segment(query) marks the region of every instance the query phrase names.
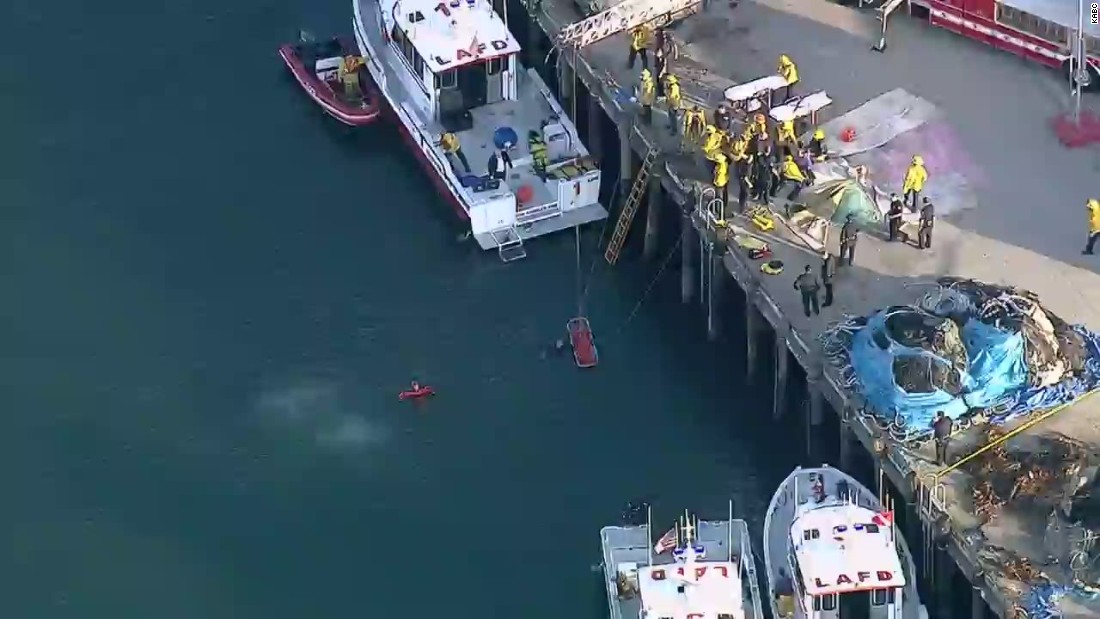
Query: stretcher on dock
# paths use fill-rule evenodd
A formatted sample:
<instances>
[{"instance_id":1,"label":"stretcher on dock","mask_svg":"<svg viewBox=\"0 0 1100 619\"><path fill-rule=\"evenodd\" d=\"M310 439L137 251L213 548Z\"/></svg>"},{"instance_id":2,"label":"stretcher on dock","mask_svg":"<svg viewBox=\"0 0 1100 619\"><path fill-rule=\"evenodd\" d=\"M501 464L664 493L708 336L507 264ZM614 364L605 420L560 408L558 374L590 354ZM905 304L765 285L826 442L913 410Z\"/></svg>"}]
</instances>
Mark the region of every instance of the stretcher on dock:
<instances>
[{"instance_id":1,"label":"stretcher on dock","mask_svg":"<svg viewBox=\"0 0 1100 619\"><path fill-rule=\"evenodd\" d=\"M755 112L761 108L765 97L770 97L772 91L786 86L786 80L780 75L770 75L746 83L733 86L724 91L724 98L737 108L742 108L750 112Z\"/></svg>"},{"instance_id":2,"label":"stretcher on dock","mask_svg":"<svg viewBox=\"0 0 1100 619\"><path fill-rule=\"evenodd\" d=\"M824 90L801 97L797 97L785 104L771 109L769 114L776 122L783 122L809 116L811 124L816 124L816 113L833 102Z\"/></svg>"},{"instance_id":3,"label":"stretcher on dock","mask_svg":"<svg viewBox=\"0 0 1100 619\"><path fill-rule=\"evenodd\" d=\"M576 365L581 368L589 368L598 365L598 351L595 344L589 321L584 317L577 317L570 320L567 324L567 329Z\"/></svg>"}]
</instances>

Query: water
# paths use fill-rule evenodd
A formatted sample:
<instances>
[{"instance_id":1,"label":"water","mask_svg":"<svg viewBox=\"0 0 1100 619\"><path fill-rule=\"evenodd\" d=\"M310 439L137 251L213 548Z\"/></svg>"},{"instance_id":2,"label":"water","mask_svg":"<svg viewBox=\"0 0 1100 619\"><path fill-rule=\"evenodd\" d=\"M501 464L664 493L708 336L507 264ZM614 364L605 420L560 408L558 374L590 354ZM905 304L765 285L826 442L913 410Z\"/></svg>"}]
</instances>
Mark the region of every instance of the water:
<instances>
[{"instance_id":1,"label":"water","mask_svg":"<svg viewBox=\"0 0 1100 619\"><path fill-rule=\"evenodd\" d=\"M273 2L149 4L7 3L0 17L0 77L6 113L1 278L8 293L0 305L5 505L0 522L13 533L0 616L16 618L253 618L439 616L601 617L606 608L597 574L599 527L614 522L626 501L650 495L662 527L683 507L720 518L732 496L741 514L759 524L767 498L800 454L741 382L741 342L706 343L698 306L681 307L675 266L666 272L630 324L621 327L657 268L628 257L613 274L598 268L587 303L604 355L599 369L582 374L567 357L543 356L575 309L573 239L568 234L532 243L527 261L506 266L457 237L462 230L388 127L348 132L322 116L291 82L273 52L302 27L321 33L346 31L349 5ZM421 406L398 402L395 395L416 377L440 392ZM598 229L587 234L586 271Z\"/></svg>"}]
</instances>

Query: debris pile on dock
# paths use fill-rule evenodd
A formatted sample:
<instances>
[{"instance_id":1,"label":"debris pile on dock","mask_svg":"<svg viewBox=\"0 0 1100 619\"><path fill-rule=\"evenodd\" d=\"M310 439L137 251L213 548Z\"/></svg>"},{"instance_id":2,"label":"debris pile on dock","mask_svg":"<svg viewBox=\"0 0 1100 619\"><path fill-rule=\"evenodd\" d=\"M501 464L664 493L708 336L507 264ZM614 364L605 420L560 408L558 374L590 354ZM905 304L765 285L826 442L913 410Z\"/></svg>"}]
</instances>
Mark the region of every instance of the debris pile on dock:
<instances>
[{"instance_id":1,"label":"debris pile on dock","mask_svg":"<svg viewBox=\"0 0 1100 619\"><path fill-rule=\"evenodd\" d=\"M1076 482L1087 467L1090 456L1088 446L1067 436L1059 435L1034 437L1039 444L1026 450L1012 450L1007 442L999 442L1007 433L1003 427L987 425L981 443L993 446L965 466L975 483L972 490L976 513L986 522L994 518L1003 506L1009 502L1020 501L1019 508L1028 505L1041 511L1043 518L1054 508L1065 503L1077 491Z\"/></svg>"},{"instance_id":2,"label":"debris pile on dock","mask_svg":"<svg viewBox=\"0 0 1100 619\"><path fill-rule=\"evenodd\" d=\"M1048 310L1032 292L960 278L940 278L935 288L914 305L892 306L866 317L850 318L831 326L821 337L825 354L847 389L863 397L865 413L872 415L899 442L927 439L935 414L940 411L955 419L984 419L996 424L1072 402L1100 385L1100 336L1080 326L1070 325Z\"/></svg>"}]
</instances>

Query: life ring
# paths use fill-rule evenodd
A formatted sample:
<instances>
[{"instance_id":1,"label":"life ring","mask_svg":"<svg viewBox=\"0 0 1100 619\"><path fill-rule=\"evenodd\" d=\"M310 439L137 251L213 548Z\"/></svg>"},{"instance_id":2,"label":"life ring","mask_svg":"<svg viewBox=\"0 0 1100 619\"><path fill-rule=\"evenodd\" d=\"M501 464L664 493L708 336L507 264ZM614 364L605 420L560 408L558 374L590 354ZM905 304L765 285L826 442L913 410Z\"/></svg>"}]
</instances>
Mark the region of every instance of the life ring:
<instances>
[{"instance_id":1,"label":"life ring","mask_svg":"<svg viewBox=\"0 0 1100 619\"><path fill-rule=\"evenodd\" d=\"M782 273L784 266L783 262L780 260L772 260L762 264L760 268L761 272L771 275L774 275Z\"/></svg>"},{"instance_id":2,"label":"life ring","mask_svg":"<svg viewBox=\"0 0 1100 619\"><path fill-rule=\"evenodd\" d=\"M403 391L399 393L398 399L402 401L412 399L418 399L424 397L435 395L435 392L433 388L429 386L420 386L420 387Z\"/></svg>"}]
</instances>

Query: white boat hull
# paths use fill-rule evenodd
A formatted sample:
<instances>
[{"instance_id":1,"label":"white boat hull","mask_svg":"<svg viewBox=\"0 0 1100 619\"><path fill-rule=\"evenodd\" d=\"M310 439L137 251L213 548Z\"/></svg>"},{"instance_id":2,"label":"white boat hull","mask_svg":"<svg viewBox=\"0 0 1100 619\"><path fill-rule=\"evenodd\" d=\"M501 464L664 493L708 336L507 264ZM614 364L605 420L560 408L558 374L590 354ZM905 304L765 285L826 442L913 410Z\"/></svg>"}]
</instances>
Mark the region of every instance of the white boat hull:
<instances>
[{"instance_id":1,"label":"white boat hull","mask_svg":"<svg viewBox=\"0 0 1100 619\"><path fill-rule=\"evenodd\" d=\"M779 618L784 616L778 606L777 583L781 581L780 570L786 569L791 526L794 520L796 506L801 502L810 498L811 488L810 476L816 474L824 480L825 488L833 489L839 481L848 484L850 502L877 513L883 512L884 508L878 496L849 475L835 468L825 466L818 468L797 468L782 482L773 496L766 512L764 527L763 547L768 596L772 617ZM905 578L901 619L927 619L927 612L920 603L916 587L917 574L912 556L902 535L898 533L894 537ZM803 619L807 617L796 602L794 606L794 619Z\"/></svg>"},{"instance_id":2,"label":"white boat hull","mask_svg":"<svg viewBox=\"0 0 1100 619\"><path fill-rule=\"evenodd\" d=\"M483 249L498 249L503 257L507 248L522 248L523 240L607 218L607 212L599 203L600 170L560 179L558 172L571 161L589 155L567 115L535 72L522 69L514 55L504 69L514 74L515 89L502 100L470 109L476 128L457 133L472 172L460 174L455 160L442 151L438 141L444 130L433 116L433 99L409 71L407 61L395 53L385 34L377 0L353 0L355 38L365 63L400 131L439 191L462 218L470 222L472 235ZM496 190L473 190L461 177L477 176L494 149L493 130L505 126L513 128L519 139L511 153L515 167ZM547 118L560 127L574 156L552 161L546 169L551 178L535 173L527 146L527 134L547 124ZM527 192L532 195L522 204L516 194Z\"/></svg>"}]
</instances>

